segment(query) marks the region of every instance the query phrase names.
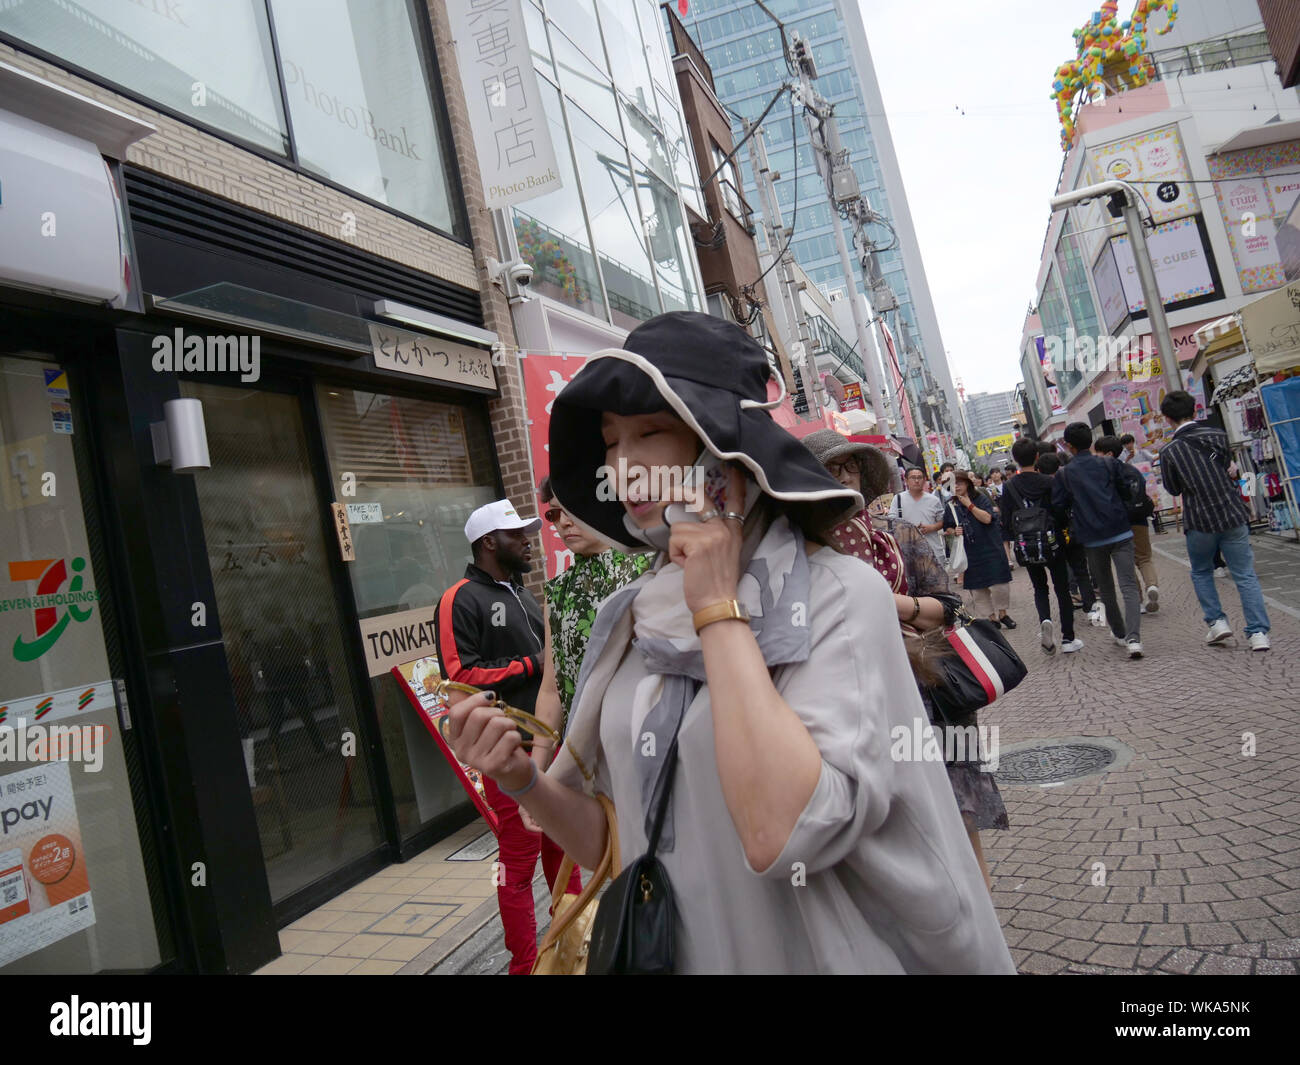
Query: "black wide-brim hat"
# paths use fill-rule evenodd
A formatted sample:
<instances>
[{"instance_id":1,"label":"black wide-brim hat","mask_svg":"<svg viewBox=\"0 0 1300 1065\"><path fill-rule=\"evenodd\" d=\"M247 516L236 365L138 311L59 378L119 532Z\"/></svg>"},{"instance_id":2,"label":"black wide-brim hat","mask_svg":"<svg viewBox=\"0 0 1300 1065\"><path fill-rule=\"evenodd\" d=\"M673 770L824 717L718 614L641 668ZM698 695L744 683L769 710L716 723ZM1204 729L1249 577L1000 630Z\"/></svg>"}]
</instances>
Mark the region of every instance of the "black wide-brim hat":
<instances>
[{"instance_id":1,"label":"black wide-brim hat","mask_svg":"<svg viewBox=\"0 0 1300 1065\"><path fill-rule=\"evenodd\" d=\"M549 446L551 486L557 501L585 530L626 551L645 546L628 531L622 501L598 498L599 470L606 462L600 421L603 411L626 416L669 410L684 421L713 456L741 464L769 497L805 508L812 528L828 529L865 505L861 495L841 485L797 439L774 421L767 410L780 401L767 401L768 360L765 350L738 326L721 318L696 312L673 312L647 320L628 335L622 348L596 351L558 395L552 405Z\"/></svg>"}]
</instances>

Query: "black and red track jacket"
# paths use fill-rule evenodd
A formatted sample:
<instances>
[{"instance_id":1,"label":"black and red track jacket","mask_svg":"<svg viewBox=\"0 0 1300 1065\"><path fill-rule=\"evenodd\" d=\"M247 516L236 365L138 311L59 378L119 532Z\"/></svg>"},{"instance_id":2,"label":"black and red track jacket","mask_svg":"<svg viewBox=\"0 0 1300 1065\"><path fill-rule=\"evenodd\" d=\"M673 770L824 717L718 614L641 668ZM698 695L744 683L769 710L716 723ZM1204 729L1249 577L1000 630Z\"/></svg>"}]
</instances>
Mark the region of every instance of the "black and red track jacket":
<instances>
[{"instance_id":1,"label":"black and red track jacket","mask_svg":"<svg viewBox=\"0 0 1300 1065\"><path fill-rule=\"evenodd\" d=\"M522 710L533 712L542 677L545 629L542 611L535 597L525 588L512 581L509 589L477 566L469 564L464 578L443 592L434 619L435 639L443 675L449 680L496 692L503 700Z\"/></svg>"}]
</instances>

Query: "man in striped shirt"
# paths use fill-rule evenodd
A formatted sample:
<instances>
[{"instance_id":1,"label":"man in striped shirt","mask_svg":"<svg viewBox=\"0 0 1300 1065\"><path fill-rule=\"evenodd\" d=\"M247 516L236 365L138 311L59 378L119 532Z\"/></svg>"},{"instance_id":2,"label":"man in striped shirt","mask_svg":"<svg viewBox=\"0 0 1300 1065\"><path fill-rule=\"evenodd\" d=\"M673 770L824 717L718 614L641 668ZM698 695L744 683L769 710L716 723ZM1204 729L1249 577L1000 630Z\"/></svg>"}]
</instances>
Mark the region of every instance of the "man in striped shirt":
<instances>
[{"instance_id":1,"label":"man in striped shirt","mask_svg":"<svg viewBox=\"0 0 1300 1065\"><path fill-rule=\"evenodd\" d=\"M1241 600L1251 651L1269 651L1269 622L1249 540L1249 514L1228 470L1231 460L1225 432L1194 420L1195 400L1187 391L1174 391L1161 402L1161 414L1175 426L1172 438L1159 453L1159 465L1163 485L1174 496L1182 495L1184 525L1193 585L1209 630L1205 638L1208 645L1221 647L1233 634L1215 587L1213 565L1216 549L1222 552Z\"/></svg>"}]
</instances>

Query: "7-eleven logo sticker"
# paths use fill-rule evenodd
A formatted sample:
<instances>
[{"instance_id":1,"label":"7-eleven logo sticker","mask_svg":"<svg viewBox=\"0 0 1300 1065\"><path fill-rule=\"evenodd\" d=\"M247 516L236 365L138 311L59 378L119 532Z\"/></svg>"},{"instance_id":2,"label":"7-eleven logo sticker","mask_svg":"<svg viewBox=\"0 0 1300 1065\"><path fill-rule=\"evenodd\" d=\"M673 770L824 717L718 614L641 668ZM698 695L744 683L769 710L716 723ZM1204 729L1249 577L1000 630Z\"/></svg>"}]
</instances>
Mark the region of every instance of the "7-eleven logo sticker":
<instances>
[{"instance_id":1,"label":"7-eleven logo sticker","mask_svg":"<svg viewBox=\"0 0 1300 1065\"><path fill-rule=\"evenodd\" d=\"M95 589L83 589L83 574L87 561L80 556L71 560L72 580L68 582L69 568L66 559L42 559L8 562L9 579L14 582L37 581L35 595L29 598L19 597L0 601L0 612L27 609L32 611L34 632L31 640L18 635L13 646L13 657L19 662L30 662L44 655L58 640L71 622L86 622L92 615L94 602L100 597Z\"/></svg>"}]
</instances>

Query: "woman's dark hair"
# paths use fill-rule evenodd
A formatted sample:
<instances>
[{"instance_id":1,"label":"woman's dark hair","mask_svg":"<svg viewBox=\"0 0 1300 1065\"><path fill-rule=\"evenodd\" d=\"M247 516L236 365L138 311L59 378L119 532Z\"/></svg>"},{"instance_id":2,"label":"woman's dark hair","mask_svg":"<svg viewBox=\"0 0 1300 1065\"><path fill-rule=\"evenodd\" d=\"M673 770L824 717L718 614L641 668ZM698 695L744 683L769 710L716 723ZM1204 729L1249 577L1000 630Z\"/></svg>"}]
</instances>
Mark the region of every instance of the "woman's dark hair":
<instances>
[{"instance_id":1,"label":"woman's dark hair","mask_svg":"<svg viewBox=\"0 0 1300 1065\"><path fill-rule=\"evenodd\" d=\"M548 475L543 478L538 487L538 494L540 499L544 502L549 500L554 497L550 477Z\"/></svg>"},{"instance_id":2,"label":"woman's dark hair","mask_svg":"<svg viewBox=\"0 0 1300 1065\"><path fill-rule=\"evenodd\" d=\"M1048 453L1039 455L1037 462L1037 470L1042 474L1050 476L1056 473L1060 468L1062 464L1061 458L1054 453Z\"/></svg>"},{"instance_id":3,"label":"woman's dark hair","mask_svg":"<svg viewBox=\"0 0 1300 1065\"><path fill-rule=\"evenodd\" d=\"M1115 435L1106 435L1096 440L1093 446L1096 453L1118 457L1122 450L1122 446L1120 441Z\"/></svg>"},{"instance_id":4,"label":"woman's dark hair","mask_svg":"<svg viewBox=\"0 0 1300 1065\"><path fill-rule=\"evenodd\" d=\"M1194 417L1196 408L1195 398L1188 392L1180 390L1171 392L1165 397L1160 406L1160 411L1162 415L1175 421L1185 421Z\"/></svg>"},{"instance_id":5,"label":"woman's dark hair","mask_svg":"<svg viewBox=\"0 0 1300 1065\"><path fill-rule=\"evenodd\" d=\"M1121 447L1127 447L1135 443L1135 437L1131 434L1125 434L1119 438L1119 440Z\"/></svg>"}]
</instances>

